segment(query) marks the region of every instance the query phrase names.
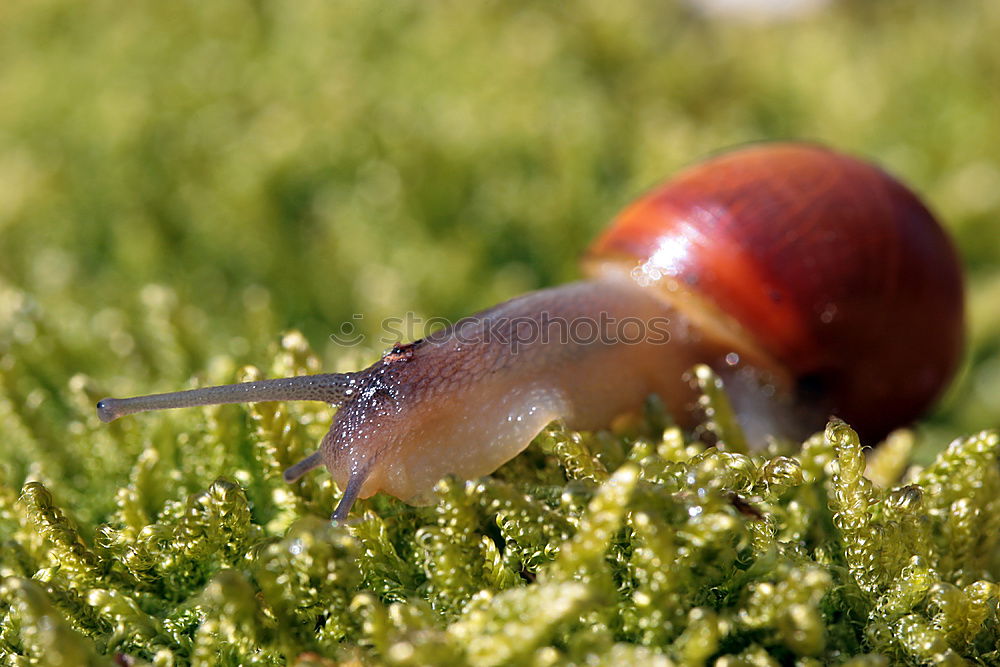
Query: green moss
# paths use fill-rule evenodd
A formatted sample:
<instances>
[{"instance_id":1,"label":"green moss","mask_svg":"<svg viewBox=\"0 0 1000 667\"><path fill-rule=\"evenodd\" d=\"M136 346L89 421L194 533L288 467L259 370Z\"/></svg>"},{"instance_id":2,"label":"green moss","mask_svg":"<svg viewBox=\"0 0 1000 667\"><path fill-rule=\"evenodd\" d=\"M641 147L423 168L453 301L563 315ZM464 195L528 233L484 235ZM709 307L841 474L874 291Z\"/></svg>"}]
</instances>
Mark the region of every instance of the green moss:
<instances>
[{"instance_id":1,"label":"green moss","mask_svg":"<svg viewBox=\"0 0 1000 667\"><path fill-rule=\"evenodd\" d=\"M996 430L1000 410L1000 136L994 91L1000 76L1000 3L835 2L817 14L781 24L707 20L678 3L586 0L572 4L423 2L163 3L14 1L3 4L0 37L0 656L10 665L109 664L118 652L147 664L511 664L867 665L998 662L999 487ZM574 433L554 423L521 455L481 481L441 480L433 506L416 508L381 495L358 503L350 526L326 524L340 492L321 470L287 486L280 471L317 447L333 413L326 406L264 404L183 410L99 424L92 404L101 397L364 366L392 342L379 340L386 316L461 316L525 290L570 279L584 244L630 199L685 163L734 143L792 137L812 138L879 161L923 193L953 234L969 275L969 355L956 386L930 418L865 456L848 425L833 422L824 434L749 455L716 377L695 369L705 419L696 444L652 401L644 418L604 433ZM367 336L358 347L337 342L354 333Z\"/></svg>"},{"instance_id":2,"label":"green moss","mask_svg":"<svg viewBox=\"0 0 1000 667\"><path fill-rule=\"evenodd\" d=\"M223 478L192 494L183 493L182 472L172 473L174 496L154 476L171 447L150 447L138 459L109 519L88 536L68 514L68 506L38 481L25 484L18 501L5 503L1 651L16 663L81 664L118 651L155 664L278 664L312 655L389 664L619 664L778 664L794 657L802 664L844 662L869 652L870 664L994 660L1000 636L997 575L1000 436L991 431L956 441L927 468L913 470L905 484L882 489L865 478L865 456L854 432L838 421L804 445L753 456L687 444L675 427L651 431L656 415L622 433L597 438L553 426L540 435L524 456L482 481L441 480L433 507L417 508L384 497L366 501L348 526L331 526L324 518L337 496L322 473L289 487L275 484L277 465L312 442L309 417L292 422L285 406L259 405L249 410L212 409L201 434L173 446L196 454L228 432L251 444L245 460L227 452L243 485ZM310 366L312 358L299 336L289 335L275 359L289 371ZM710 377L711 401L725 400ZM136 425L152 437L162 425Z\"/></svg>"}]
</instances>

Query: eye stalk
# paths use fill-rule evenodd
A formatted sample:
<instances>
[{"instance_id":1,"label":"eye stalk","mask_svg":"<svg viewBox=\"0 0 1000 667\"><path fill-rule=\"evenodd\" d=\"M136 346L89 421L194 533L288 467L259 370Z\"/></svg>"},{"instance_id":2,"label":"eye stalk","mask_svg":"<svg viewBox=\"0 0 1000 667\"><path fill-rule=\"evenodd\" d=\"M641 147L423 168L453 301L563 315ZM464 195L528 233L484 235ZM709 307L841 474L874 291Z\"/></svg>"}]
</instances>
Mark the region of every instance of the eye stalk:
<instances>
[{"instance_id":1,"label":"eye stalk","mask_svg":"<svg viewBox=\"0 0 1000 667\"><path fill-rule=\"evenodd\" d=\"M336 406L341 405L350 395L356 373L340 374L323 374L257 381L119 399L106 397L96 404L97 413L102 422L110 422L124 416L147 411L234 403L280 401L320 401Z\"/></svg>"}]
</instances>

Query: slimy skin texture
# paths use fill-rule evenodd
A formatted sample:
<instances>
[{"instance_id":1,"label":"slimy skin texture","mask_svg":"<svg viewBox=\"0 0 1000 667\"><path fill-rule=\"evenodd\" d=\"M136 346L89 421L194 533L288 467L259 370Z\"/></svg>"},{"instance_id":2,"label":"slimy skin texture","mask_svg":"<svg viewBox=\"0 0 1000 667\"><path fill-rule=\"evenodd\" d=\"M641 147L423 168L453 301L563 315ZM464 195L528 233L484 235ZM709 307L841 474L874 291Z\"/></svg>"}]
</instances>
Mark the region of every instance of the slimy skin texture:
<instances>
[{"instance_id":1,"label":"slimy skin texture","mask_svg":"<svg viewBox=\"0 0 1000 667\"><path fill-rule=\"evenodd\" d=\"M604 277L529 293L457 322L454 326L413 343L396 345L371 367L355 373L329 374L260 381L125 399L103 399L96 407L103 422L146 410L248 401L321 400L340 407L318 450L284 472L285 481L292 482L317 466L325 466L344 493L332 518L344 521L354 501L382 491L412 503L426 502L436 481L449 474L467 479L487 475L522 451L549 422L562 419L570 429L591 430L606 426L618 415L640 411L647 397L657 393L682 425L693 425L696 396L684 374L698 363L708 363L736 389L733 398L752 442L788 429L791 401L784 400L789 382L761 352L739 342L745 339L724 316L695 326L683 311L669 304L658 287L641 287L624 275L609 272Z\"/></svg>"},{"instance_id":2,"label":"slimy skin texture","mask_svg":"<svg viewBox=\"0 0 1000 667\"><path fill-rule=\"evenodd\" d=\"M706 340L652 291L623 280L608 279L574 283L521 296L457 323L454 327L418 342L395 347L381 361L351 377L350 397L343 405L317 454L289 470L291 480L315 465L324 464L340 487L347 490L334 518L343 518L355 496L365 498L381 490L410 502L422 502L439 479L450 473L466 479L488 474L522 451L548 423L561 418L571 429L588 430L606 426L617 415L638 411L651 393L661 395L674 415L688 415L695 398L683 375L697 362L721 362L734 347Z\"/></svg>"}]
</instances>

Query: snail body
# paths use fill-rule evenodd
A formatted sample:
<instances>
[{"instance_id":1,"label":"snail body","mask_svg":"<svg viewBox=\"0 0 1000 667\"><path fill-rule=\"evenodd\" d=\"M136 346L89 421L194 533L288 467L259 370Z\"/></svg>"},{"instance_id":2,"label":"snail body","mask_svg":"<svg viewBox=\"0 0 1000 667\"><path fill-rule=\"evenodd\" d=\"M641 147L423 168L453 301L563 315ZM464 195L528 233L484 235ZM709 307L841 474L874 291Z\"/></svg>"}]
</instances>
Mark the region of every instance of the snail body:
<instances>
[{"instance_id":1,"label":"snail body","mask_svg":"<svg viewBox=\"0 0 1000 667\"><path fill-rule=\"evenodd\" d=\"M739 419L752 443L772 435L798 439L821 427L829 414L838 414L872 442L918 417L932 404L953 375L961 355L964 325L962 279L956 254L944 231L913 193L877 167L811 144L763 144L727 153L686 170L625 209L584 257L586 280L523 295L465 319L425 339L393 347L375 365L358 372L270 380L126 399L106 399L97 404L102 421L151 409L264 400L321 400L340 407L318 450L284 472L288 482L323 464L344 492L333 519L344 520L355 499L384 491L408 501L421 502L439 478L449 473L468 478L488 474L520 452L547 423L560 418L575 430L605 427L616 415L637 410L649 394L658 394L682 425L692 425L694 396L683 373L699 362L710 365L725 381Z\"/></svg>"}]
</instances>

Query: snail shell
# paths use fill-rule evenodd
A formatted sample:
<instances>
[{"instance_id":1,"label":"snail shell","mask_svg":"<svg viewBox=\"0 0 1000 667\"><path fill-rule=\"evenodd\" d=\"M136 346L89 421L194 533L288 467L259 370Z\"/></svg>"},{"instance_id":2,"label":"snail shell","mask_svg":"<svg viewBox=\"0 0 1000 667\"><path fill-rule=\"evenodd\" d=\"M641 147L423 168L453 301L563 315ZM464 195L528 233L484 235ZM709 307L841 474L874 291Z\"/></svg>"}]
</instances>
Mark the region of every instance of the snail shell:
<instances>
[{"instance_id":1,"label":"snail shell","mask_svg":"<svg viewBox=\"0 0 1000 667\"><path fill-rule=\"evenodd\" d=\"M761 144L721 155L680 173L624 210L592 247L584 261L587 272L594 277L625 270L641 283L658 285L675 305L704 326L721 329L764 353L792 376L800 399L821 404L824 410L843 418L871 441L923 414L948 384L961 359L964 334L963 279L954 247L931 213L909 189L874 165L812 144Z\"/></svg>"}]
</instances>

